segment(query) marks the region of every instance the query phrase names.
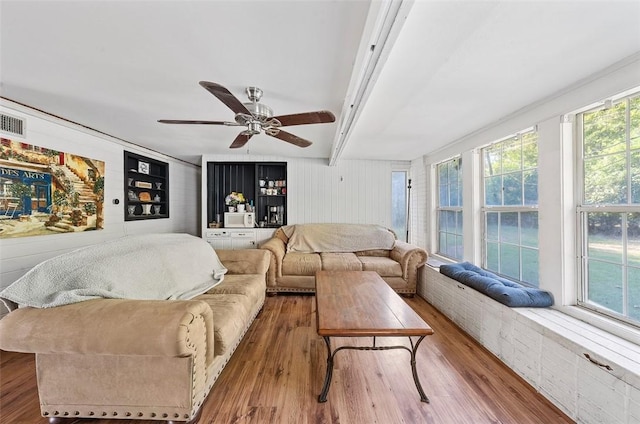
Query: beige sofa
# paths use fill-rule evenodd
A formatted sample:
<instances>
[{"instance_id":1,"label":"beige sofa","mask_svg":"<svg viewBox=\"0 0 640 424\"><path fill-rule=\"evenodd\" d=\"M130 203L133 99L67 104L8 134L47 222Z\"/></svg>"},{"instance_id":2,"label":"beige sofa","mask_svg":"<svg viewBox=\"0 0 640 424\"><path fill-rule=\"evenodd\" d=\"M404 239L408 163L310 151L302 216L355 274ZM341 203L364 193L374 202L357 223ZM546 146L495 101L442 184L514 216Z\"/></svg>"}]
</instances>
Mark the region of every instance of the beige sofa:
<instances>
[{"instance_id":1,"label":"beige sofa","mask_svg":"<svg viewBox=\"0 0 640 424\"><path fill-rule=\"evenodd\" d=\"M416 293L418 269L427 262L427 252L423 249L396 239L395 234L390 230L377 225L345 224L299 224L279 228L271 239L264 243L259 248L271 251L271 262L269 268L267 282L267 292L272 294L280 292L315 292L315 273L320 270L376 271L397 293L412 295Z\"/></svg>"},{"instance_id":2,"label":"beige sofa","mask_svg":"<svg viewBox=\"0 0 640 424\"><path fill-rule=\"evenodd\" d=\"M87 418L161 420L172 422L197 421L200 409L214 383L263 305L269 256L265 250L252 249L239 251L217 250L218 258L228 270L222 282L191 300L163 300L95 299L45 309L28 307L16 309L0 320L0 348L4 350L35 353L41 413L53 423L66 419ZM199 238L188 236L186 254L194 258L194 263L201 262L196 256L211 254L212 248ZM161 267L163 272L181 271L180 261L162 261L168 264L145 264ZM159 260L163 260L162 253L175 254L176 244L168 243L161 248ZM132 276L129 283L145 278ZM195 255L189 250L193 248L199 252ZM204 274L211 272L208 264Z\"/></svg>"}]
</instances>

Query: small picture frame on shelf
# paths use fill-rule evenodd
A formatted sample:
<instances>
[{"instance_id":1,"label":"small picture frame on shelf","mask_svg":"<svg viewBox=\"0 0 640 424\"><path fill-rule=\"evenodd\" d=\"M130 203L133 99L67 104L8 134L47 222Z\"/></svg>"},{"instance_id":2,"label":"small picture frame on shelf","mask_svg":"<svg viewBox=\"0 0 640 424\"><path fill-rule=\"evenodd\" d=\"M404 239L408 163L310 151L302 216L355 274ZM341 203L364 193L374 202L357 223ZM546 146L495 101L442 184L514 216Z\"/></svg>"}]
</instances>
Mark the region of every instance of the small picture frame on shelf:
<instances>
[{"instance_id":1,"label":"small picture frame on shelf","mask_svg":"<svg viewBox=\"0 0 640 424\"><path fill-rule=\"evenodd\" d=\"M147 176L150 172L150 165L148 162L138 161L138 172L143 174L147 174Z\"/></svg>"},{"instance_id":2,"label":"small picture frame on shelf","mask_svg":"<svg viewBox=\"0 0 640 424\"><path fill-rule=\"evenodd\" d=\"M152 183L148 182L138 181L135 182L135 187L140 188L151 189L152 187Z\"/></svg>"}]
</instances>

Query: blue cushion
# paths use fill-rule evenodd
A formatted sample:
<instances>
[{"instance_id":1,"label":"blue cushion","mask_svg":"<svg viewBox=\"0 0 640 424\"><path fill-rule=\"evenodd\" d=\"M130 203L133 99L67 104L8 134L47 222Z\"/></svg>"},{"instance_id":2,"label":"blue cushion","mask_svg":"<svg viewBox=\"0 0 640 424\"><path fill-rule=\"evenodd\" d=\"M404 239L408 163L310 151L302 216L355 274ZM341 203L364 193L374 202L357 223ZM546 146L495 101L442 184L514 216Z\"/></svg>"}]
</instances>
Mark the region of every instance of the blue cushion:
<instances>
[{"instance_id":1,"label":"blue cushion","mask_svg":"<svg viewBox=\"0 0 640 424\"><path fill-rule=\"evenodd\" d=\"M527 287L496 275L472 264L468 262L443 265L440 266L440 272L445 275L475 289L476 290L509 307L547 307L553 305L553 298L551 293L535 288Z\"/></svg>"}]
</instances>

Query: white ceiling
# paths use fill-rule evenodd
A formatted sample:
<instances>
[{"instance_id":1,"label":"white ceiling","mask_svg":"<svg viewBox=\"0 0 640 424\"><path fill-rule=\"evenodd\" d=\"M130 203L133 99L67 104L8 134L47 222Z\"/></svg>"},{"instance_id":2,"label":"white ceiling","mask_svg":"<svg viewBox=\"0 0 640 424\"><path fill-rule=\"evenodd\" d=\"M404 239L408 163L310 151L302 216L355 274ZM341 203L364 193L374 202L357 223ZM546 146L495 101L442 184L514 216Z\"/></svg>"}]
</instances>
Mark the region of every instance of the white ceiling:
<instances>
[{"instance_id":1,"label":"white ceiling","mask_svg":"<svg viewBox=\"0 0 640 424\"><path fill-rule=\"evenodd\" d=\"M233 120L233 112L197 84L203 79L224 85L243 102L247 100L244 89L251 84L264 89L263 101L278 115L328 109L338 118L336 123L290 127L286 130L315 143L304 150L265 135L254 136L240 152L268 155L329 158L353 98L381 18L388 5L401 7L391 36L340 158L411 160L431 152L531 104L541 100L640 51L640 1L388 1L247 1L0 1L0 95L125 140L197 164L201 154L231 153L228 147L240 130L235 127L158 124L157 119Z\"/></svg>"}]
</instances>

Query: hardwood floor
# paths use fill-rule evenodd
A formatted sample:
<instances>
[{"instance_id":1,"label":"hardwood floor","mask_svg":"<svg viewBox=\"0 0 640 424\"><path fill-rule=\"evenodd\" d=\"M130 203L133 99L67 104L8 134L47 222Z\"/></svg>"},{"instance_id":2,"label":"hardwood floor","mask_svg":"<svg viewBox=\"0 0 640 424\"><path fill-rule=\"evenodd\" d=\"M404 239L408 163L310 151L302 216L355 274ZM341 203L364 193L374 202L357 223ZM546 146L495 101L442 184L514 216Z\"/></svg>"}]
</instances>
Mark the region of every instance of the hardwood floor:
<instances>
[{"instance_id":1,"label":"hardwood floor","mask_svg":"<svg viewBox=\"0 0 640 424\"><path fill-rule=\"evenodd\" d=\"M340 351L336 357L333 379L326 403L317 403L317 397L322 387L326 362L326 346L315 330L315 304L313 296L281 295L267 298L264 308L215 385L204 406L200 423L289 423L293 424L314 423L436 423L441 424L518 423L569 423L573 422L487 351L470 338L445 317L419 297L405 300L434 328L435 334L427 337L418 349L417 362L418 373L430 403L422 403L413 382L408 352L401 350L377 351ZM0 359L0 423L20 424L47 423L39 414L33 355L2 352ZM154 422L130 420L77 420L82 423L125 424ZM364 344L367 340L337 339L342 343ZM378 344L404 342L405 339L379 340Z\"/></svg>"}]
</instances>

